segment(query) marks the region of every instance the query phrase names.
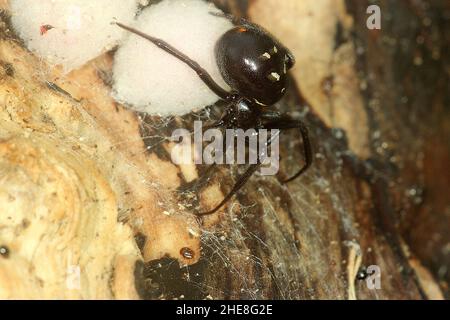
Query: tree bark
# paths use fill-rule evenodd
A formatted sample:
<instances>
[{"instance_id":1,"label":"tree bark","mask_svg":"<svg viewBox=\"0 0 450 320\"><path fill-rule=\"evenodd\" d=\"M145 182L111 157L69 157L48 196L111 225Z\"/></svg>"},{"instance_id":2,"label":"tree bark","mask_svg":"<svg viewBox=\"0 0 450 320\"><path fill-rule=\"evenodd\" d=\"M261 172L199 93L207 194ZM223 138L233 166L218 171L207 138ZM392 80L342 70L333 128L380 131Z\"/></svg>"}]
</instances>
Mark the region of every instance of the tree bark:
<instances>
[{"instance_id":1,"label":"tree bark","mask_svg":"<svg viewBox=\"0 0 450 320\"><path fill-rule=\"evenodd\" d=\"M181 192L177 189L203 175L207 166L175 166L169 157L173 144L167 141L175 128L192 126L193 120L219 117L220 106L183 117L163 119L133 112L114 102L110 96L112 53L107 53L68 75L47 65L25 49L10 27L7 1L3 0L0 26L0 250L0 298L257 299L448 299L450 205L448 200L450 145L448 33L450 9L446 1L375 1L382 9L382 30L368 30L366 9L373 1L219 0L215 3L234 15L247 18L267 28L294 52L297 62L286 97L276 107L308 123L314 148L314 165L305 175L286 186L279 181L297 171L303 160L301 140L296 131L281 134L281 171L277 177L254 176L228 205L212 216L197 219L193 212L214 207L234 184L240 169L234 166L220 166L204 187L195 192ZM378 266L381 273L381 289L372 289L356 276L361 267Z\"/></svg>"}]
</instances>

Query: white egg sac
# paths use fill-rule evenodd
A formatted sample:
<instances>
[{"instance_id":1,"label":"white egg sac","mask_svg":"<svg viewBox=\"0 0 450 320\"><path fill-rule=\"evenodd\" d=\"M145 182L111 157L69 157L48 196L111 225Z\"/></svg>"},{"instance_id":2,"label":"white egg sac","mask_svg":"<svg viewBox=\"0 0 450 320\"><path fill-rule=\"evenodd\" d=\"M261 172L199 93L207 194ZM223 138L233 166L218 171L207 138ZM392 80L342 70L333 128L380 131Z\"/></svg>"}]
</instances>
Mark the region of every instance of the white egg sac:
<instances>
[{"instance_id":1,"label":"white egg sac","mask_svg":"<svg viewBox=\"0 0 450 320\"><path fill-rule=\"evenodd\" d=\"M138 111L165 116L172 115L181 115L217 102L218 98L199 78L197 74L185 64L147 40L130 33L129 37L118 50L115 56L113 70L113 92L115 99ZM145 9L132 26L136 29L154 37L162 39L198 63L209 72L215 81L225 89L229 89L219 71L215 58L214 51L215 43L224 33L233 27L232 22L223 17L219 17L210 13L222 13L216 7L201 0L165 0Z\"/></svg>"},{"instance_id":2,"label":"white egg sac","mask_svg":"<svg viewBox=\"0 0 450 320\"><path fill-rule=\"evenodd\" d=\"M116 19L125 23L131 23L137 11L139 0L9 0L12 13L12 23L15 30L24 41L28 48L52 64L61 64L66 72L79 67L109 49L115 46L126 33L111 23Z\"/></svg>"}]
</instances>

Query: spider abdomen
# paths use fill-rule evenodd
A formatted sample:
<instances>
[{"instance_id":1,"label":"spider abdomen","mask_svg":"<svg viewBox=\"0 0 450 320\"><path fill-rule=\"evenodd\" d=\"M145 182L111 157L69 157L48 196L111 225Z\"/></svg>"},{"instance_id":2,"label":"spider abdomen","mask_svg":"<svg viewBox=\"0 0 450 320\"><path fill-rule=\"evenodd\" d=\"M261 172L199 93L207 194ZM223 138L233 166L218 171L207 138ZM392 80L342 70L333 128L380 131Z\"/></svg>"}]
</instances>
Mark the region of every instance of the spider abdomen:
<instances>
[{"instance_id":1,"label":"spider abdomen","mask_svg":"<svg viewBox=\"0 0 450 320\"><path fill-rule=\"evenodd\" d=\"M246 98L255 102L260 105L269 106L279 101L284 94L286 86L287 72L294 64L294 60L292 55L287 48L272 36L260 28L256 28L251 25L245 25L241 26L237 26L227 32L220 38L216 44L215 51L216 60L220 71L224 79L230 87Z\"/></svg>"}]
</instances>

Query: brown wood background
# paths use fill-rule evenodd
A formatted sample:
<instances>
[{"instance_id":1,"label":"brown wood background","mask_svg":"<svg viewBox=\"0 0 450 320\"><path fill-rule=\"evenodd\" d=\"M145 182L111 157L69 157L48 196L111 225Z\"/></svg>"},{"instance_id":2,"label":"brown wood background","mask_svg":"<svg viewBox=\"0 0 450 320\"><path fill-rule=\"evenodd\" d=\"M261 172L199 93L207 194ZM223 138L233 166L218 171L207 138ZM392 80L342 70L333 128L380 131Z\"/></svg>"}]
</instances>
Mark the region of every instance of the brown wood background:
<instances>
[{"instance_id":1,"label":"brown wood background","mask_svg":"<svg viewBox=\"0 0 450 320\"><path fill-rule=\"evenodd\" d=\"M217 5L238 16L244 16L266 27L293 51L297 58L289 93L277 107L305 121L310 128L315 154L314 166L301 178L287 185L280 184L277 177L254 177L226 208L214 216L198 219L193 216L194 207L207 208L219 201L236 179L238 168L224 166L212 177L208 187L196 194L183 194L176 189L203 172L206 168L178 168L169 161L170 146L166 139L175 127L189 127L194 119L219 116L221 107L179 118L162 119L132 112L112 101L109 95L112 54L106 54L67 76L41 62L24 48L9 25L7 1L2 1L0 56L1 64L0 183L0 245L9 248L9 255L0 257L0 296L9 298L20 297L191 299L431 299L448 298L450 201L448 196L450 152L449 28L450 7L447 1L380 1L216 0ZM294 172L299 165L301 142L295 132L283 135L281 177ZM81 290L68 293L64 284L67 256L92 276L82 276ZM371 290L355 277L359 267L376 264L381 267L381 290ZM366 28L366 8L374 2L382 8L382 29L374 32ZM54 231L50 226L64 221L72 228ZM46 251L44 257L29 254L31 247ZM48 213L39 219L35 207L46 208ZM65 239L64 245L53 243L52 237ZM45 81L57 84L64 92L48 86ZM107 223L93 217L100 213ZM20 216L26 217L18 222L11 217ZM60 182L58 189L48 181ZM27 197L27 193L43 197Z\"/></svg>"}]
</instances>

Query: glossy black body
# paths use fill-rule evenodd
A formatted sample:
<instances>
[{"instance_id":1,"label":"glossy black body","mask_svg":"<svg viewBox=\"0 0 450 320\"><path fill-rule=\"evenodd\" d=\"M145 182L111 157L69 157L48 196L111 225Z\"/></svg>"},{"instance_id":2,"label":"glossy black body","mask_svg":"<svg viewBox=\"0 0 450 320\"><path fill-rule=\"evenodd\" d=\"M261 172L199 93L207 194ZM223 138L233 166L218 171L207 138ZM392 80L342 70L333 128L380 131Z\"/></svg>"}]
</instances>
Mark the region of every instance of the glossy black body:
<instances>
[{"instance_id":1,"label":"glossy black body","mask_svg":"<svg viewBox=\"0 0 450 320\"><path fill-rule=\"evenodd\" d=\"M234 28L225 33L217 42L215 48L215 56L220 71L224 79L231 88L241 96L262 106L271 106L280 100L284 94L286 89L287 75L288 70L294 65L295 61L291 52L284 46L266 31L251 24L246 24Z\"/></svg>"},{"instance_id":2,"label":"glossy black body","mask_svg":"<svg viewBox=\"0 0 450 320\"><path fill-rule=\"evenodd\" d=\"M205 127L210 128L271 129L299 129L303 140L303 149L305 157L305 164L295 175L283 181L284 183L292 181L304 173L312 163L312 151L307 128L300 120L293 119L288 115L277 112L270 107L280 100L285 93L288 70L293 67L295 60L291 52L269 33L259 26L241 19L237 26L225 33L217 42L215 48L216 60L220 71L224 79L231 88L231 92L226 91L218 85L205 69L196 62L163 40L146 34L128 26L118 23L117 25L148 40L163 50L177 58L194 70L207 86L228 105L220 119ZM200 216L207 215L214 213L230 200L259 168L261 163L249 165L247 169L220 203L214 209L201 213L196 214ZM197 187L204 183L198 181L192 186ZM267 143L267 147L271 144L273 136Z\"/></svg>"},{"instance_id":3,"label":"glossy black body","mask_svg":"<svg viewBox=\"0 0 450 320\"><path fill-rule=\"evenodd\" d=\"M261 116L261 108L254 106L254 103L246 98L238 98L236 102L232 103L224 112L221 118L217 124L218 126L222 126L228 129L241 129L246 130L252 128L258 129L262 127Z\"/></svg>"}]
</instances>

